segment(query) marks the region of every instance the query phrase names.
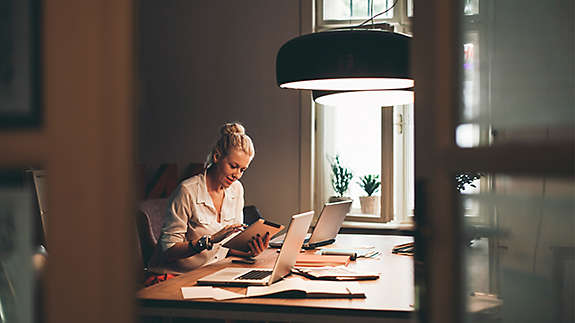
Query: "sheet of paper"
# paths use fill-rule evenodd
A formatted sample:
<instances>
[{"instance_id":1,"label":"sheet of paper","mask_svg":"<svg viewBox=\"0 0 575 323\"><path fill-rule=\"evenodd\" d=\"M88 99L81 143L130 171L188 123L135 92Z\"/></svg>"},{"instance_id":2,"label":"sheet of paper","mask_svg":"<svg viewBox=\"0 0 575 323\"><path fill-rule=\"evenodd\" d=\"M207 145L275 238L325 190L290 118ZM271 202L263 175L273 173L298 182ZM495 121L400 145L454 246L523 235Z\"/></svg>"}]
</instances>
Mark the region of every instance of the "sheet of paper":
<instances>
[{"instance_id":1,"label":"sheet of paper","mask_svg":"<svg viewBox=\"0 0 575 323\"><path fill-rule=\"evenodd\" d=\"M373 272L365 272L355 271L347 268L343 266L336 266L338 267L322 268L293 268L292 271L293 272L305 274L312 276L316 278L333 278L335 281L338 278L344 280L350 280L354 278L359 280L364 279L375 279L382 275L381 273Z\"/></svg>"},{"instance_id":2,"label":"sheet of paper","mask_svg":"<svg viewBox=\"0 0 575 323\"><path fill-rule=\"evenodd\" d=\"M223 289L210 286L193 286L191 287L182 287L181 290L184 299L192 299L211 298L217 300L223 300L246 297L245 295L236 293Z\"/></svg>"},{"instance_id":3,"label":"sheet of paper","mask_svg":"<svg viewBox=\"0 0 575 323\"><path fill-rule=\"evenodd\" d=\"M358 282L343 282L321 281L304 280L299 278L292 278L288 279L285 279L269 286L249 286L246 295L250 297L272 294L284 291L297 290L305 291L309 293L342 294L361 293L361 288Z\"/></svg>"}]
</instances>

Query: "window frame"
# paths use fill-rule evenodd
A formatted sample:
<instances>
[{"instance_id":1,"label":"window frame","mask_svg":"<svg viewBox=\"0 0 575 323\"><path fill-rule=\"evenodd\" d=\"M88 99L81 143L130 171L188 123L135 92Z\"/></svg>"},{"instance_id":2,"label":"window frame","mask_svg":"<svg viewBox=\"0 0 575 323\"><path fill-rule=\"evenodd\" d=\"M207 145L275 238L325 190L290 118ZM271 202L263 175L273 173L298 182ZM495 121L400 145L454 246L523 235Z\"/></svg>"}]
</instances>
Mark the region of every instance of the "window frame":
<instances>
[{"instance_id":1,"label":"window frame","mask_svg":"<svg viewBox=\"0 0 575 323\"><path fill-rule=\"evenodd\" d=\"M391 197L394 201L393 209L394 213L393 222L400 224L413 224L414 206L414 172L415 168L414 161L414 151L415 153L414 141L413 104L395 106L393 110L393 131L392 138L394 146L392 152L392 160L390 161L393 165L393 171L392 176L395 175L392 188L394 193ZM409 182L409 162L411 162L411 189L405 184ZM408 202L411 198L411 204Z\"/></svg>"}]
</instances>

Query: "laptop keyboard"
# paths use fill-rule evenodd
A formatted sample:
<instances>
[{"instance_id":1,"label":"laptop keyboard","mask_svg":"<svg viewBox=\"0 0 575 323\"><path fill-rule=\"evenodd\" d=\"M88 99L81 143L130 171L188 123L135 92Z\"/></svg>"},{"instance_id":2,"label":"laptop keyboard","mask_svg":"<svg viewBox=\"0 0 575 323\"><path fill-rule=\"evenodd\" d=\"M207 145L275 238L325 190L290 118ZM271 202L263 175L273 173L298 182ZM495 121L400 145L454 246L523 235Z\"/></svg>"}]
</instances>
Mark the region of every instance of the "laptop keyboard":
<instances>
[{"instance_id":1,"label":"laptop keyboard","mask_svg":"<svg viewBox=\"0 0 575 323\"><path fill-rule=\"evenodd\" d=\"M272 271L270 270L252 270L234 279L243 280L257 280L262 279L270 275L271 275Z\"/></svg>"}]
</instances>

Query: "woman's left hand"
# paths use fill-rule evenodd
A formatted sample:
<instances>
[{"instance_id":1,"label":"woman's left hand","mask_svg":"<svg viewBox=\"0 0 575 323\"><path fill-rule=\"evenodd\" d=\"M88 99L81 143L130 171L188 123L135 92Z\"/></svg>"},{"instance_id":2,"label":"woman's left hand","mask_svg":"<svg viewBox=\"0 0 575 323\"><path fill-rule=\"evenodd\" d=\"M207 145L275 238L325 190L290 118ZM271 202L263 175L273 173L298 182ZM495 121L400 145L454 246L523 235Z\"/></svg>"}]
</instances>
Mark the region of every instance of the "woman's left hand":
<instances>
[{"instance_id":1,"label":"woman's left hand","mask_svg":"<svg viewBox=\"0 0 575 323\"><path fill-rule=\"evenodd\" d=\"M244 224L231 224L233 225L228 225L223 228L217 232L213 234L212 235L212 242L217 243L221 242L224 239L231 234L240 231L244 228Z\"/></svg>"},{"instance_id":2,"label":"woman's left hand","mask_svg":"<svg viewBox=\"0 0 575 323\"><path fill-rule=\"evenodd\" d=\"M248 244L250 249L250 256L254 257L260 254L267 248L268 248L270 239L269 233L266 233L263 237L258 234L257 236L252 238L249 242Z\"/></svg>"}]
</instances>

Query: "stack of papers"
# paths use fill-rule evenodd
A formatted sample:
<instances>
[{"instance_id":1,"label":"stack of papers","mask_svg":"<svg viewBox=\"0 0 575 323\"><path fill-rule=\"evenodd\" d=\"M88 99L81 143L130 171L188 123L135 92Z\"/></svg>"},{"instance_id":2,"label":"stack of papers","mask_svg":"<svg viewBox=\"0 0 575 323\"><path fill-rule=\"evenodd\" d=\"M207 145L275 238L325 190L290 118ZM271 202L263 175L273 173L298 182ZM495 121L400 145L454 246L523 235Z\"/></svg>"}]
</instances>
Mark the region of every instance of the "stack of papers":
<instances>
[{"instance_id":1,"label":"stack of papers","mask_svg":"<svg viewBox=\"0 0 575 323\"><path fill-rule=\"evenodd\" d=\"M313 267L334 266L338 266L345 265L349 264L350 260L350 256L346 255L324 255L312 254L300 253L297 257L295 267Z\"/></svg>"}]
</instances>

